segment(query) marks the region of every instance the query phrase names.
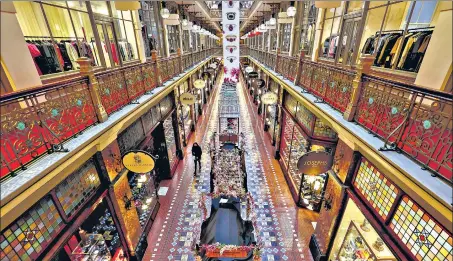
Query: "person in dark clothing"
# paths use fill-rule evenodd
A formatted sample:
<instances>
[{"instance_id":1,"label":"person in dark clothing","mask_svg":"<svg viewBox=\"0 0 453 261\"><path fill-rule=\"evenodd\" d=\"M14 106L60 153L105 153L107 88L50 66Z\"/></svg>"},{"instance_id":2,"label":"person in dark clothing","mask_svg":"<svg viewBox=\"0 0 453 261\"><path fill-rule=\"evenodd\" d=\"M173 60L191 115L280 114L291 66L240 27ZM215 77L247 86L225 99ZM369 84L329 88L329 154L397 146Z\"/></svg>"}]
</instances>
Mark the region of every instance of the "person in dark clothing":
<instances>
[{"instance_id":1,"label":"person in dark clothing","mask_svg":"<svg viewBox=\"0 0 453 261\"><path fill-rule=\"evenodd\" d=\"M195 142L192 147L192 154L194 157L194 164L195 166L194 175L196 175L197 165L198 162L199 171L201 171L201 164L200 159L201 161L202 150L200 146Z\"/></svg>"}]
</instances>

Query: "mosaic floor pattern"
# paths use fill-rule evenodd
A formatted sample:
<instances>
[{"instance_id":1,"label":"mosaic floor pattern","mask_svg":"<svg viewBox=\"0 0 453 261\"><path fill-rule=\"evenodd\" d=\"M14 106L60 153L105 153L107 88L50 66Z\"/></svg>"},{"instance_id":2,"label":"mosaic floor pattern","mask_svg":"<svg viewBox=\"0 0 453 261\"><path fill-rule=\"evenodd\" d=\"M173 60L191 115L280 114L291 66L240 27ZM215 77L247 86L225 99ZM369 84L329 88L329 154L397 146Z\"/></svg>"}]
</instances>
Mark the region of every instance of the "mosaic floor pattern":
<instances>
[{"instance_id":1,"label":"mosaic floor pattern","mask_svg":"<svg viewBox=\"0 0 453 261\"><path fill-rule=\"evenodd\" d=\"M192 253L192 247L196 240L201 226L201 214L198 205L202 193L209 192L210 187L209 180L209 174L211 165L208 152L209 138L218 128L218 90L216 90L207 109L202 122L198 124L200 131L196 132L190 144L195 140L202 146L204 152L202 158L202 169L200 174L193 176L194 166L190 151L191 145L187 146L186 156L178 168L178 172L170 183L170 191L166 197L161 198L162 207L158 216L162 216L163 223L155 222L148 238L149 244L145 260L160 261L168 260L183 261L190 261L195 260ZM246 167L248 176L247 185L254 199L260 233L259 237L263 243L262 256L262 261L301 260L312 260L311 256L307 259L303 258L308 244L301 245L297 226L296 221L298 214L294 209L294 203L282 189L286 184L280 186L282 179L278 176L274 166L271 162L272 155L266 147L259 149L262 136L257 138L252 122L254 118L249 109L250 104L240 84L238 84L238 92L241 108L240 129L246 136ZM278 210L274 206L274 201L278 201ZM272 184L272 191L268 185ZM208 204L207 209L211 209Z\"/></svg>"}]
</instances>

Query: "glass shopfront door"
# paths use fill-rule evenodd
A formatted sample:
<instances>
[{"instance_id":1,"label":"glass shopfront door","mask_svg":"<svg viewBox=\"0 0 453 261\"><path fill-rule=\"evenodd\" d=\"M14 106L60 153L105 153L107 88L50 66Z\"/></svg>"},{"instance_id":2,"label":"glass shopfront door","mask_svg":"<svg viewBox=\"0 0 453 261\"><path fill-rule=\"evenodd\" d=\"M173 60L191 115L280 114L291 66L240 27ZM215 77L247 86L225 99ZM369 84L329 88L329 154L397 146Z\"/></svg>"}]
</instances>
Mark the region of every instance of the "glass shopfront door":
<instances>
[{"instance_id":1,"label":"glass shopfront door","mask_svg":"<svg viewBox=\"0 0 453 261\"><path fill-rule=\"evenodd\" d=\"M103 53L105 59L106 67L110 68L111 67L115 67L120 65L118 53L118 49L116 44L114 32L112 23L98 22L97 21L96 25L99 35L101 43L102 50L96 50Z\"/></svg>"}]
</instances>

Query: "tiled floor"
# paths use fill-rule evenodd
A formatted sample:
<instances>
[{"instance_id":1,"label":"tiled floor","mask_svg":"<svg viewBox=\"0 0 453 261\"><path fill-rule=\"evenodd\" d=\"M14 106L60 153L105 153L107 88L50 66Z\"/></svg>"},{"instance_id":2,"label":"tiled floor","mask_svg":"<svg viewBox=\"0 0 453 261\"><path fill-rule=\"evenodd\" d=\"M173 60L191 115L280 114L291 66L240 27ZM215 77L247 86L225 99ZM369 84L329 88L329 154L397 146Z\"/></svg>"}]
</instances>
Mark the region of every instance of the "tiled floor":
<instances>
[{"instance_id":1,"label":"tiled floor","mask_svg":"<svg viewBox=\"0 0 453 261\"><path fill-rule=\"evenodd\" d=\"M268 136L263 134L261 122L252 110L256 111L246 93L239 83L238 91L241 108L241 117L240 122L241 130L246 136L246 165L248 177L248 188L254 199L261 239L264 245L262 256L262 261L283 260L312 260L308 247L309 238L313 232L312 222L318 216L313 212L296 207L289 191L281 169L277 161L273 159L273 150ZM196 140L202 147L204 151L208 151L208 139L213 131L217 130L218 119L217 115L218 88L204 112L203 117L191 139L186 149L185 158L180 163L176 173L172 180L162 182L160 186L168 186L169 190L166 196L159 197L162 205L148 238L149 245L144 260L162 261L167 260L194 260L191 250L198 236L201 224L200 212L198 205L201 193L209 191L209 178L210 162L208 154L204 153L202 157L202 173L196 177L193 176L193 162L190 153L191 144Z\"/></svg>"}]
</instances>

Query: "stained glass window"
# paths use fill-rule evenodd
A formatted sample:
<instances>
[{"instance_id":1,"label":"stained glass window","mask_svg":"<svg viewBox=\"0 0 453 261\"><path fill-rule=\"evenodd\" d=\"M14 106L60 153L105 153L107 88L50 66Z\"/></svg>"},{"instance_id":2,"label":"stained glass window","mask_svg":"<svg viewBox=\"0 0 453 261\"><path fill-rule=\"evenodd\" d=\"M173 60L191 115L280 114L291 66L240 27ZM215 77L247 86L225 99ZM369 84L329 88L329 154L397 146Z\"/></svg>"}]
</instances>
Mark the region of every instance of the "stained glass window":
<instances>
[{"instance_id":1,"label":"stained glass window","mask_svg":"<svg viewBox=\"0 0 453 261\"><path fill-rule=\"evenodd\" d=\"M433 260L453 260L453 239L451 235L433 219L421 208L407 196L404 196L395 213L392 219L390 226L397 236L406 246L415 257L418 260L428 261Z\"/></svg>"},{"instance_id":2,"label":"stained glass window","mask_svg":"<svg viewBox=\"0 0 453 261\"><path fill-rule=\"evenodd\" d=\"M315 117L313 113L299 103L296 117L297 121L303 126L306 131L306 132L311 133L313 121L315 120Z\"/></svg>"},{"instance_id":3,"label":"stained glass window","mask_svg":"<svg viewBox=\"0 0 453 261\"><path fill-rule=\"evenodd\" d=\"M379 172L380 171L364 158L363 157L356 177L354 183L354 185L382 218L385 220L386 219L399 191L392 182Z\"/></svg>"},{"instance_id":4,"label":"stained glass window","mask_svg":"<svg viewBox=\"0 0 453 261\"><path fill-rule=\"evenodd\" d=\"M62 219L50 197L45 197L36 204L0 234L0 260L36 260L39 254L41 253L57 234L62 226Z\"/></svg>"},{"instance_id":5,"label":"stained glass window","mask_svg":"<svg viewBox=\"0 0 453 261\"><path fill-rule=\"evenodd\" d=\"M59 201L63 209L68 217L72 216L86 201L96 190L96 189L100 184L100 180L94 164L92 160L89 160L56 187L56 194Z\"/></svg>"},{"instance_id":6,"label":"stained glass window","mask_svg":"<svg viewBox=\"0 0 453 261\"><path fill-rule=\"evenodd\" d=\"M296 112L297 105L297 101L290 95L286 95L285 99L285 103L284 104L286 109L289 111L291 115L295 116Z\"/></svg>"}]
</instances>

